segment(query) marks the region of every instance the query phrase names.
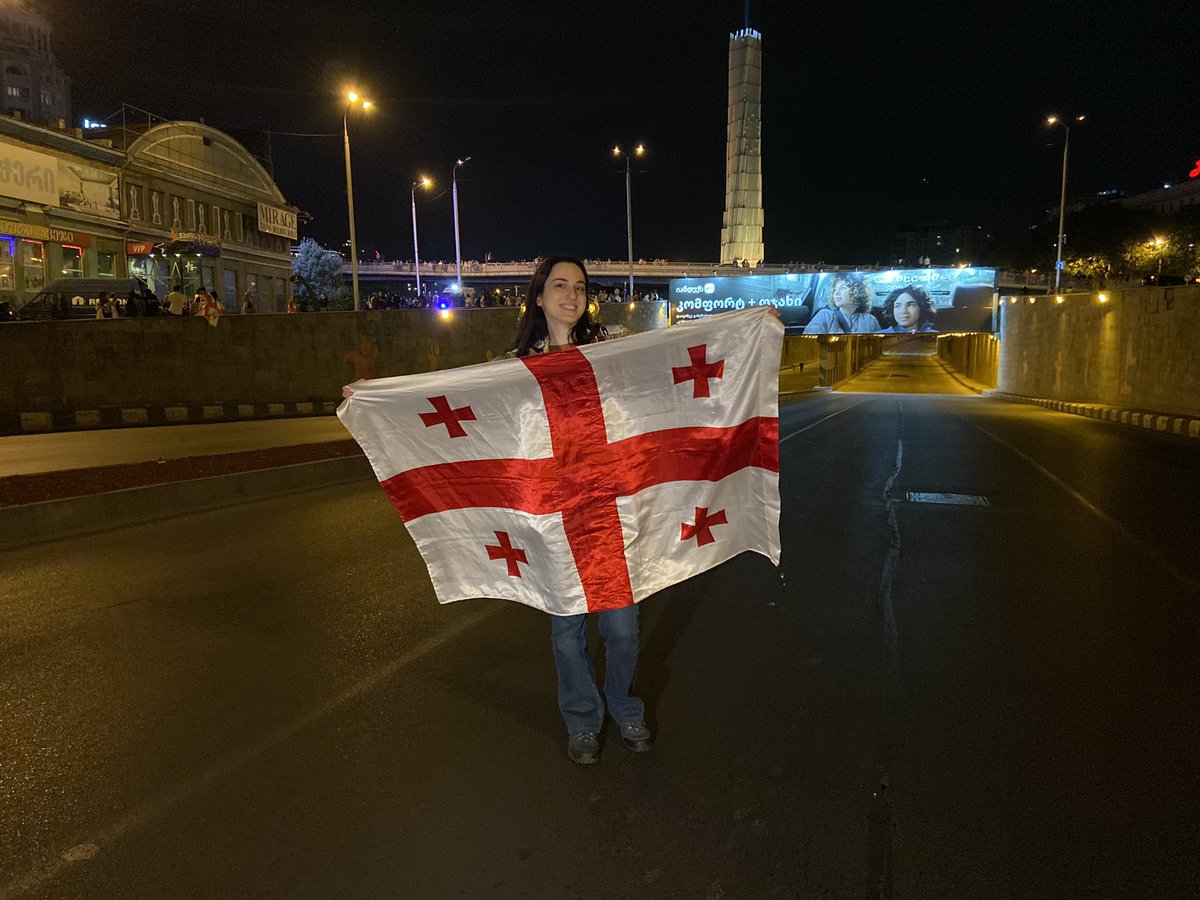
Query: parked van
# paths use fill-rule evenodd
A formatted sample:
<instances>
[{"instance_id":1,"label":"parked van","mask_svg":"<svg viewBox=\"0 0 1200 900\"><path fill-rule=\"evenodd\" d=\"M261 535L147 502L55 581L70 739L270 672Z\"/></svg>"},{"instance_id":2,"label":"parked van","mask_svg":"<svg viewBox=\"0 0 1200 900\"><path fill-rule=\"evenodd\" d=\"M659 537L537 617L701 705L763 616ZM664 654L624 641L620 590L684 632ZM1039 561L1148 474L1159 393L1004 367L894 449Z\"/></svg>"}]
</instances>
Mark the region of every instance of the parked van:
<instances>
[{"instance_id":1,"label":"parked van","mask_svg":"<svg viewBox=\"0 0 1200 900\"><path fill-rule=\"evenodd\" d=\"M124 300L132 291L143 292L146 288L145 282L137 278L109 278L62 278L53 280L35 295L28 303L16 310L17 318L23 320L81 318L95 318L99 294L104 293Z\"/></svg>"}]
</instances>

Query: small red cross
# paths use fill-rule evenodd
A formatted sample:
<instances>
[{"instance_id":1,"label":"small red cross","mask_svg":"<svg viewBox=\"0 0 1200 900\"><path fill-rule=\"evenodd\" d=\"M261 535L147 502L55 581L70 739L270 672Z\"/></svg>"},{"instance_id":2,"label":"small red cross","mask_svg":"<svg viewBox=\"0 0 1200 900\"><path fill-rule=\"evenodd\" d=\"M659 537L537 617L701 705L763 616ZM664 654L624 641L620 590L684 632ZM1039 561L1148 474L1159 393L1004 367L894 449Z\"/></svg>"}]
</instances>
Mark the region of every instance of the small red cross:
<instances>
[{"instance_id":1,"label":"small red cross","mask_svg":"<svg viewBox=\"0 0 1200 900\"><path fill-rule=\"evenodd\" d=\"M711 526L725 524L729 524L724 510L718 511L711 516L708 515L708 509L697 507L695 511L695 524L681 523L681 542L696 538L698 548L716 540L712 534Z\"/></svg>"},{"instance_id":2,"label":"small red cross","mask_svg":"<svg viewBox=\"0 0 1200 900\"><path fill-rule=\"evenodd\" d=\"M426 399L434 408L435 412L429 413L421 413L420 416L426 427L431 427L441 424L446 425L450 438L464 437L468 434L459 422L464 421L475 421L476 417L469 405L456 409L452 409L445 395Z\"/></svg>"},{"instance_id":3,"label":"small red cross","mask_svg":"<svg viewBox=\"0 0 1200 900\"><path fill-rule=\"evenodd\" d=\"M705 398L710 397L709 378L721 379L723 375L724 360L718 360L712 363L706 363L706 344L687 348L691 362L690 366L672 368L674 383L678 384L688 380L692 380L694 389L693 398Z\"/></svg>"},{"instance_id":4,"label":"small red cross","mask_svg":"<svg viewBox=\"0 0 1200 900\"><path fill-rule=\"evenodd\" d=\"M490 560L505 559L507 563L507 572L508 576L522 577L519 568L519 563L528 564L527 555L523 549L513 547L507 532L498 531L494 532L500 546L485 545Z\"/></svg>"}]
</instances>

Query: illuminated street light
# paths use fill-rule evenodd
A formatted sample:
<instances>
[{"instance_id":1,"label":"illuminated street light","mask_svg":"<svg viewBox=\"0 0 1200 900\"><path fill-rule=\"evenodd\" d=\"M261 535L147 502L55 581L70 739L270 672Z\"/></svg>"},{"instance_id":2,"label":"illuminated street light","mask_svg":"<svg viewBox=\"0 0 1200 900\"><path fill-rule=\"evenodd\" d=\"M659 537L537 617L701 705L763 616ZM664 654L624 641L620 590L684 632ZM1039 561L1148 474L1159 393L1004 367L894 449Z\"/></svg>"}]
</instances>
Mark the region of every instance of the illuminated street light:
<instances>
[{"instance_id":1,"label":"illuminated street light","mask_svg":"<svg viewBox=\"0 0 1200 900\"><path fill-rule=\"evenodd\" d=\"M418 187L430 188L433 184L432 179L424 176L419 176L419 180L413 183L411 195L412 203L412 219L414 246L414 265L416 277L416 290L418 298L421 296L421 292L419 266L419 256L417 222L415 199L415 192Z\"/></svg>"},{"instance_id":2,"label":"illuminated street light","mask_svg":"<svg viewBox=\"0 0 1200 900\"><path fill-rule=\"evenodd\" d=\"M629 300L632 301L634 290L634 276L631 203L631 156L642 156L645 152L644 145L639 144L631 151L623 151L619 145L613 147L613 155L617 157L624 157L626 164L626 190L627 212L627 236L629 267Z\"/></svg>"},{"instance_id":3,"label":"illuminated street light","mask_svg":"<svg viewBox=\"0 0 1200 900\"><path fill-rule=\"evenodd\" d=\"M457 160L452 170L452 194L455 234L456 262L456 282L459 294L462 295L461 258L459 220L456 177L457 169L472 159L471 155Z\"/></svg>"},{"instance_id":4,"label":"illuminated street light","mask_svg":"<svg viewBox=\"0 0 1200 900\"><path fill-rule=\"evenodd\" d=\"M1062 169L1062 182L1060 198L1060 210L1055 277L1055 290L1059 290L1063 265L1062 254L1064 239L1065 209L1069 140L1070 127L1059 116L1051 115L1046 117L1046 123L1050 126L1061 125L1065 133ZM1082 115L1075 117L1075 122L1082 123L1086 117Z\"/></svg>"},{"instance_id":5,"label":"illuminated street light","mask_svg":"<svg viewBox=\"0 0 1200 900\"><path fill-rule=\"evenodd\" d=\"M343 128L346 182L350 238L350 253L351 257L353 302L355 311L361 311L358 276L358 267L352 180L350 143L348 133L348 117L352 109L360 109L365 112L373 108L374 104L370 100L362 99L356 91L348 90L345 97Z\"/></svg>"}]
</instances>

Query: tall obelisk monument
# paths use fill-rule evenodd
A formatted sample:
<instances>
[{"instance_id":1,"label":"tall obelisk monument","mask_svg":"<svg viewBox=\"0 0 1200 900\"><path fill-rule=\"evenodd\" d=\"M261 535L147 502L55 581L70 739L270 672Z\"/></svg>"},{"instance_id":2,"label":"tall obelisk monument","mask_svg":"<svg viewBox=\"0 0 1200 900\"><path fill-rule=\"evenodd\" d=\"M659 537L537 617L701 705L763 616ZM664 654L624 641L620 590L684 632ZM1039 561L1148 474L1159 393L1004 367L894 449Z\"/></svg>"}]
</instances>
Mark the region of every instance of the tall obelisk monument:
<instances>
[{"instance_id":1,"label":"tall obelisk monument","mask_svg":"<svg viewBox=\"0 0 1200 900\"><path fill-rule=\"evenodd\" d=\"M720 263L728 264L746 260L751 266L760 263L764 257L763 228L761 136L761 33L747 27L730 35L729 57L725 210L722 224Z\"/></svg>"}]
</instances>

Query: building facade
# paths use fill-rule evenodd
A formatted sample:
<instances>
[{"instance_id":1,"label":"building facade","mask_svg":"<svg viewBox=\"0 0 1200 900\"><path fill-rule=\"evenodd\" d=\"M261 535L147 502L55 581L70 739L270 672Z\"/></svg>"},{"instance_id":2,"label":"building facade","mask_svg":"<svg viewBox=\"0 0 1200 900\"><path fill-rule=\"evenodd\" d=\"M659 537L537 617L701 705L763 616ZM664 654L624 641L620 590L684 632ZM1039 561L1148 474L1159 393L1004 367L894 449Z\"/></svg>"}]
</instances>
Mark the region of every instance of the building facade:
<instances>
[{"instance_id":1,"label":"building facade","mask_svg":"<svg viewBox=\"0 0 1200 900\"><path fill-rule=\"evenodd\" d=\"M231 310L249 295L258 311L285 311L290 295L291 245L296 239L297 216L262 165L233 138L210 126L192 122L169 122L145 128L112 129L114 145L125 150L120 192L121 214L128 227L125 248L129 274L144 279L161 297L177 283L190 294L203 285Z\"/></svg>"},{"instance_id":2,"label":"building facade","mask_svg":"<svg viewBox=\"0 0 1200 900\"><path fill-rule=\"evenodd\" d=\"M202 123L174 122L93 132L65 132L0 115L0 301L17 310L54 279L68 277L141 277L161 298L177 283L191 294L203 284L233 310L249 294L259 311L285 311L290 296L291 244L296 235L296 214L259 162L231 137Z\"/></svg>"},{"instance_id":3,"label":"building facade","mask_svg":"<svg viewBox=\"0 0 1200 900\"><path fill-rule=\"evenodd\" d=\"M51 31L48 22L29 4L21 0L0 0L0 95L3 99L0 108L5 114L34 122L65 127L70 117L70 81L57 65L50 46Z\"/></svg>"}]
</instances>

